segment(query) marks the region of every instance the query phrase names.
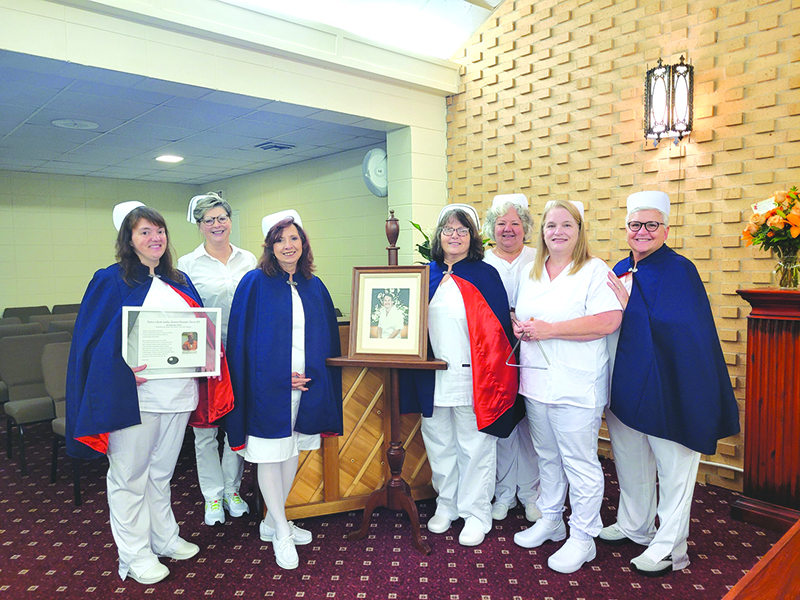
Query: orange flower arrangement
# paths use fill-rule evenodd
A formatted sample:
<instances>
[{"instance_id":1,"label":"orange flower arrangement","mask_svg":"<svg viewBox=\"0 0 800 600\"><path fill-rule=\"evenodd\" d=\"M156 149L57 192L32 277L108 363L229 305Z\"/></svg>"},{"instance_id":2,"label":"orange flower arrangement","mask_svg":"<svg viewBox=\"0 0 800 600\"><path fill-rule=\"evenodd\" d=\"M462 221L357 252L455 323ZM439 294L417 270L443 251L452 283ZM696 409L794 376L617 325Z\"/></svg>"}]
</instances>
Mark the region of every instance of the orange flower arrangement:
<instances>
[{"instance_id":1,"label":"orange flower arrangement","mask_svg":"<svg viewBox=\"0 0 800 600\"><path fill-rule=\"evenodd\" d=\"M798 273L797 254L800 247L800 197L796 186L787 191L776 191L772 197L753 205L754 212L742 234L747 246L754 245L759 246L764 250L775 250L780 260L777 270L780 275L780 287L798 287Z\"/></svg>"}]
</instances>

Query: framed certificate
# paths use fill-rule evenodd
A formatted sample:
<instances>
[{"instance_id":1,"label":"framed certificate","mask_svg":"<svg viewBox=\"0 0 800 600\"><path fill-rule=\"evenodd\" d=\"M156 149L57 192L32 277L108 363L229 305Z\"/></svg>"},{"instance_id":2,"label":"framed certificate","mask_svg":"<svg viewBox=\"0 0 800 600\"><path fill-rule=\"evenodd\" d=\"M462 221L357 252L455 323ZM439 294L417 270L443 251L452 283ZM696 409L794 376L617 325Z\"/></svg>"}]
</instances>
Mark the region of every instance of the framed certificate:
<instances>
[{"instance_id":1,"label":"framed certificate","mask_svg":"<svg viewBox=\"0 0 800 600\"><path fill-rule=\"evenodd\" d=\"M127 364L132 367L148 365L139 375L148 379L159 379L189 377L208 377L220 375L221 335L221 308L209 308L168 309L136 307L123 307L122 320L122 354Z\"/></svg>"}]
</instances>

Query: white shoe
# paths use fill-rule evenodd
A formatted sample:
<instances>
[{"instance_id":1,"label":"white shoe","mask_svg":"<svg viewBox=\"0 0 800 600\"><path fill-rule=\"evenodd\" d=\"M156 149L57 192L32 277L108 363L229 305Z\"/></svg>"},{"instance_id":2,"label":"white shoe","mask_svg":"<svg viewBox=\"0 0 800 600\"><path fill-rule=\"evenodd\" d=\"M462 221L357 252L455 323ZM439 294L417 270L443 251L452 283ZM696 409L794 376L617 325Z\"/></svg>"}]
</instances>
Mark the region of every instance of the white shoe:
<instances>
[{"instance_id":1,"label":"white shoe","mask_svg":"<svg viewBox=\"0 0 800 600\"><path fill-rule=\"evenodd\" d=\"M223 503L221 499L216 499L205 503L205 515L204 519L207 526L212 526L218 523L224 524L225 520L225 515L223 507Z\"/></svg>"},{"instance_id":2,"label":"white shoe","mask_svg":"<svg viewBox=\"0 0 800 600\"><path fill-rule=\"evenodd\" d=\"M443 516L437 513L432 517L428 520L427 527L431 533L438 534L444 533L450 529L452 522L449 518Z\"/></svg>"},{"instance_id":3,"label":"white shoe","mask_svg":"<svg viewBox=\"0 0 800 600\"><path fill-rule=\"evenodd\" d=\"M191 558L198 554L200 550L200 547L181 538L178 538L177 546L172 552L159 555L160 556L171 558L177 560L186 560Z\"/></svg>"},{"instance_id":4,"label":"white shoe","mask_svg":"<svg viewBox=\"0 0 800 600\"><path fill-rule=\"evenodd\" d=\"M158 562L140 575L138 575L131 569L129 569L128 574L131 578L140 583L146 585L154 584L161 581L167 577L170 572L168 568L159 562Z\"/></svg>"},{"instance_id":5,"label":"white shoe","mask_svg":"<svg viewBox=\"0 0 800 600\"><path fill-rule=\"evenodd\" d=\"M485 535L483 528L483 524L477 519L473 517L470 517L466 519L464 527L459 536L459 544L463 546L475 546L479 545L484 541Z\"/></svg>"},{"instance_id":6,"label":"white shoe","mask_svg":"<svg viewBox=\"0 0 800 600\"><path fill-rule=\"evenodd\" d=\"M293 536L290 534L281 539L273 539L272 542L277 564L282 568L288 570L297 568L299 565L299 558L297 554Z\"/></svg>"},{"instance_id":7,"label":"white shoe","mask_svg":"<svg viewBox=\"0 0 800 600\"><path fill-rule=\"evenodd\" d=\"M507 505L501 502L496 502L492 504L491 513L492 519L500 521L506 518L509 510L513 508L518 504L515 498L511 505Z\"/></svg>"},{"instance_id":8,"label":"white shoe","mask_svg":"<svg viewBox=\"0 0 800 600\"><path fill-rule=\"evenodd\" d=\"M673 563L670 555L657 562L655 562L644 554L640 555L630 561L634 571L642 575L649 577L656 577L664 575L672 570Z\"/></svg>"},{"instance_id":9,"label":"white shoe","mask_svg":"<svg viewBox=\"0 0 800 600\"><path fill-rule=\"evenodd\" d=\"M227 510L231 517L237 518L249 513L249 506L246 501L243 500L238 492L233 492L224 496L223 501L223 506L225 510Z\"/></svg>"},{"instance_id":10,"label":"white shoe","mask_svg":"<svg viewBox=\"0 0 800 600\"><path fill-rule=\"evenodd\" d=\"M566 527L562 518L555 522L541 518L535 524L528 528L515 534L514 541L517 545L527 548L534 548L538 547L546 541L563 541L566 537Z\"/></svg>"},{"instance_id":11,"label":"white shoe","mask_svg":"<svg viewBox=\"0 0 800 600\"><path fill-rule=\"evenodd\" d=\"M567 574L572 573L578 570L587 562L593 560L596 556L596 550L594 540L578 540L571 536L562 547L548 559L548 567L553 570L558 572Z\"/></svg>"},{"instance_id":12,"label":"white shoe","mask_svg":"<svg viewBox=\"0 0 800 600\"><path fill-rule=\"evenodd\" d=\"M617 523L613 524L603 528L598 536L601 542L610 545L623 545L632 542L632 540L626 536Z\"/></svg>"},{"instance_id":13,"label":"white shoe","mask_svg":"<svg viewBox=\"0 0 800 600\"><path fill-rule=\"evenodd\" d=\"M532 502L525 507L525 513L526 519L530 522L535 522L539 520L542 516L541 511L537 508L536 504Z\"/></svg>"},{"instance_id":14,"label":"white shoe","mask_svg":"<svg viewBox=\"0 0 800 600\"><path fill-rule=\"evenodd\" d=\"M292 521L287 521L293 537L295 545L307 545L311 543L313 539L312 533L295 525ZM261 541L273 541L275 534L275 530L266 524L266 520L262 520L259 526L259 533Z\"/></svg>"}]
</instances>

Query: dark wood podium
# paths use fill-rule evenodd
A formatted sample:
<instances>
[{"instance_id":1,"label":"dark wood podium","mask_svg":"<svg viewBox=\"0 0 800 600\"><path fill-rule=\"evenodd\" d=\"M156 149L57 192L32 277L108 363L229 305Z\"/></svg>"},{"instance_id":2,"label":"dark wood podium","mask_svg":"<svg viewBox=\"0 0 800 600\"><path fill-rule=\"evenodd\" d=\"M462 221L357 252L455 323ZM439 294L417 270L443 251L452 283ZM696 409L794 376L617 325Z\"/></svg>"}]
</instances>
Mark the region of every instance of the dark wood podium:
<instances>
[{"instance_id":1,"label":"dark wood podium","mask_svg":"<svg viewBox=\"0 0 800 600\"><path fill-rule=\"evenodd\" d=\"M744 495L732 505L731 514L736 519L785 532L800 518L800 292L765 288L738 290L739 295L751 304L752 310L748 317L745 426Z\"/></svg>"}]
</instances>

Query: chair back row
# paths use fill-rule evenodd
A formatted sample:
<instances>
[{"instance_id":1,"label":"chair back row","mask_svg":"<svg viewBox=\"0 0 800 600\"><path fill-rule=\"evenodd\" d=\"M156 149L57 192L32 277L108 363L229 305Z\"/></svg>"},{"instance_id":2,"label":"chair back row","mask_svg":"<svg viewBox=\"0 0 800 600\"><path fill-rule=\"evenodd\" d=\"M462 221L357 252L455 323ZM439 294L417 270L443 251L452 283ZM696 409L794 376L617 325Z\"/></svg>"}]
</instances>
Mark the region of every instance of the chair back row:
<instances>
[{"instance_id":1,"label":"chair back row","mask_svg":"<svg viewBox=\"0 0 800 600\"><path fill-rule=\"evenodd\" d=\"M8 387L8 396L11 401L48 396L44 383L42 367L42 361L43 349L47 344L59 342L67 342L71 341L71 335L66 332L13 336L7 336L0 339L0 378Z\"/></svg>"},{"instance_id":2,"label":"chair back row","mask_svg":"<svg viewBox=\"0 0 800 600\"><path fill-rule=\"evenodd\" d=\"M55 414L57 418L64 417L65 413L66 379L68 360L71 343L66 342L50 343L44 346L41 360L44 386L47 393L54 401Z\"/></svg>"},{"instance_id":3,"label":"chair back row","mask_svg":"<svg viewBox=\"0 0 800 600\"><path fill-rule=\"evenodd\" d=\"M6 307L3 312L2 319L11 318L18 318L21 323L25 323L30 322L30 317L36 315L67 315L78 312L81 304L68 304L54 305L52 311L46 306Z\"/></svg>"}]
</instances>

